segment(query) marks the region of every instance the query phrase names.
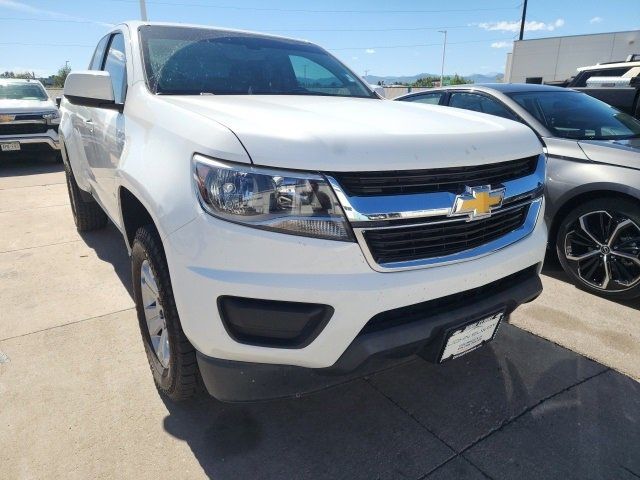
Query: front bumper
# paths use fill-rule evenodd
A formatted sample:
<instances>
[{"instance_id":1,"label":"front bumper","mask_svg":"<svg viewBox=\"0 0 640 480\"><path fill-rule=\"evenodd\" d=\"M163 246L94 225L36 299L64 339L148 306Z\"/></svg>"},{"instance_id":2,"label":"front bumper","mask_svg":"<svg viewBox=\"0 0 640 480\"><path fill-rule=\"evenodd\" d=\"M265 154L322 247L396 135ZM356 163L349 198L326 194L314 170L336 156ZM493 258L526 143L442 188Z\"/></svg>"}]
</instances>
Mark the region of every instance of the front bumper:
<instances>
[{"instance_id":1,"label":"front bumper","mask_svg":"<svg viewBox=\"0 0 640 480\"><path fill-rule=\"evenodd\" d=\"M539 276L540 263L505 278L471 291L453 295L448 298L424 303L421 314L404 324L399 317L399 324L382 329L365 329L359 334L334 365L325 369L310 369L293 366L231 361L208 357L198 352L197 359L205 386L211 395L222 401L253 401L295 396L323 389L389 366L410 355L418 354L429 361L437 361L444 346L447 331L502 310L508 315L520 304L533 300L542 292L542 286ZM402 315L406 307L389 314ZM420 310L420 306L411 306L413 310ZM446 308L454 303L458 307ZM434 310L433 314L428 313L430 308Z\"/></svg>"},{"instance_id":2,"label":"front bumper","mask_svg":"<svg viewBox=\"0 0 640 480\"><path fill-rule=\"evenodd\" d=\"M0 154L12 154L16 155L41 152L56 152L60 151L60 146L58 134L52 129L45 134L33 135L24 135L0 136L0 143L11 143L18 142L21 146L21 150L13 152L0 152Z\"/></svg>"},{"instance_id":3,"label":"front bumper","mask_svg":"<svg viewBox=\"0 0 640 480\"><path fill-rule=\"evenodd\" d=\"M485 256L454 264L394 272L375 272L368 263L359 244L302 237L258 230L220 220L203 213L184 226L163 239L176 303L184 332L195 348L205 356L223 360L284 365L321 369L333 366L357 337L367 322L379 313L473 289L541 263L544 257L547 232L540 212L540 218L531 234L515 243ZM221 320L217 302L221 296L309 303L331 306L334 310L332 317L313 341L299 348L278 348L240 343L230 336Z\"/></svg>"}]
</instances>

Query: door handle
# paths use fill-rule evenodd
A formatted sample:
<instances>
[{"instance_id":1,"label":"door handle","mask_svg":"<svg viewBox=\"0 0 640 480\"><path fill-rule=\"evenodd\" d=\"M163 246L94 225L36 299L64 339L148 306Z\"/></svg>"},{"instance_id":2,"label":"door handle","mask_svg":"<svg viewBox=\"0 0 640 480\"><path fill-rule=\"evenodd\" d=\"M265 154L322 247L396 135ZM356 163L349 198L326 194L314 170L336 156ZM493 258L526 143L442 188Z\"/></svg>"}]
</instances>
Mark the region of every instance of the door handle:
<instances>
[{"instance_id":1,"label":"door handle","mask_svg":"<svg viewBox=\"0 0 640 480\"><path fill-rule=\"evenodd\" d=\"M94 131L94 125L92 119L84 119L84 122L87 127L92 134Z\"/></svg>"}]
</instances>

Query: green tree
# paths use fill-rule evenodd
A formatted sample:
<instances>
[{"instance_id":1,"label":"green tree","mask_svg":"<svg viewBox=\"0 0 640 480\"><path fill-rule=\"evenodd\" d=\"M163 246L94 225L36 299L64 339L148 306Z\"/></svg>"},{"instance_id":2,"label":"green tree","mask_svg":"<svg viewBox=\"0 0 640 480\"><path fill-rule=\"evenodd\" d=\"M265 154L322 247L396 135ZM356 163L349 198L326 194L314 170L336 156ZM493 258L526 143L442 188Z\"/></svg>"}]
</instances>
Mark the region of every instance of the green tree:
<instances>
[{"instance_id":1,"label":"green tree","mask_svg":"<svg viewBox=\"0 0 640 480\"><path fill-rule=\"evenodd\" d=\"M434 86L434 82L440 79L437 79L439 78L428 76L430 77L424 77L420 78L414 82L411 86L414 87L426 87L430 88Z\"/></svg>"},{"instance_id":2,"label":"green tree","mask_svg":"<svg viewBox=\"0 0 640 480\"><path fill-rule=\"evenodd\" d=\"M0 73L0 78L6 78L27 79L35 79L36 77L34 72L20 72L6 71L1 74Z\"/></svg>"},{"instance_id":3,"label":"green tree","mask_svg":"<svg viewBox=\"0 0 640 480\"><path fill-rule=\"evenodd\" d=\"M64 87L64 83L68 75L71 71L71 68L67 62L66 64L59 69L57 73L53 77L54 87L60 88Z\"/></svg>"},{"instance_id":4,"label":"green tree","mask_svg":"<svg viewBox=\"0 0 640 480\"><path fill-rule=\"evenodd\" d=\"M456 73L453 77L448 77L448 84L451 85L457 85L473 83L473 81L469 79L463 78L465 77L460 76Z\"/></svg>"}]
</instances>

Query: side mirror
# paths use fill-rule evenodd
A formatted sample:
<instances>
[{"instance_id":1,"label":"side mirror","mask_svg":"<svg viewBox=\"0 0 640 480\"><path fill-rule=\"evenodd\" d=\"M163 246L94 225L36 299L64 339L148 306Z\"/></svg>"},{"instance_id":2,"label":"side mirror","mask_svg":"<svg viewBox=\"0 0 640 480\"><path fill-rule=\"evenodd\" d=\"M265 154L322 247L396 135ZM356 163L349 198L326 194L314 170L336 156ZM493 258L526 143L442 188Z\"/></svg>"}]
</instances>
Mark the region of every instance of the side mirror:
<instances>
[{"instance_id":1,"label":"side mirror","mask_svg":"<svg viewBox=\"0 0 640 480\"><path fill-rule=\"evenodd\" d=\"M112 84L110 74L104 71L93 71L87 71L71 72L66 79L64 89L64 95L71 104L90 107L113 109L122 111L122 105L115 102Z\"/></svg>"},{"instance_id":2,"label":"side mirror","mask_svg":"<svg viewBox=\"0 0 640 480\"><path fill-rule=\"evenodd\" d=\"M58 108L60 108L61 103L62 99L63 98L59 96L55 98L55 102Z\"/></svg>"}]
</instances>

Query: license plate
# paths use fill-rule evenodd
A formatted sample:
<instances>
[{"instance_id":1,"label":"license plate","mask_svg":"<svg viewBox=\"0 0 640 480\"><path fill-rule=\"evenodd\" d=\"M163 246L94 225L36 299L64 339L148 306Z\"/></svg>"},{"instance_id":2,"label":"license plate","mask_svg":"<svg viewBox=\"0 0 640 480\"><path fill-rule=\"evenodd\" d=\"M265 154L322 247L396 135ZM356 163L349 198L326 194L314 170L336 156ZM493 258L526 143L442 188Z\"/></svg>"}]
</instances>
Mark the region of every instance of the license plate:
<instances>
[{"instance_id":1,"label":"license plate","mask_svg":"<svg viewBox=\"0 0 640 480\"><path fill-rule=\"evenodd\" d=\"M1 151L5 152L6 151L18 151L22 148L21 147L19 142L10 142L6 143L0 143L0 147Z\"/></svg>"},{"instance_id":2,"label":"license plate","mask_svg":"<svg viewBox=\"0 0 640 480\"><path fill-rule=\"evenodd\" d=\"M440 362L461 356L479 347L485 343L493 339L500 323L504 316L504 312L499 312L455 330L448 335L443 352L440 358Z\"/></svg>"}]
</instances>

